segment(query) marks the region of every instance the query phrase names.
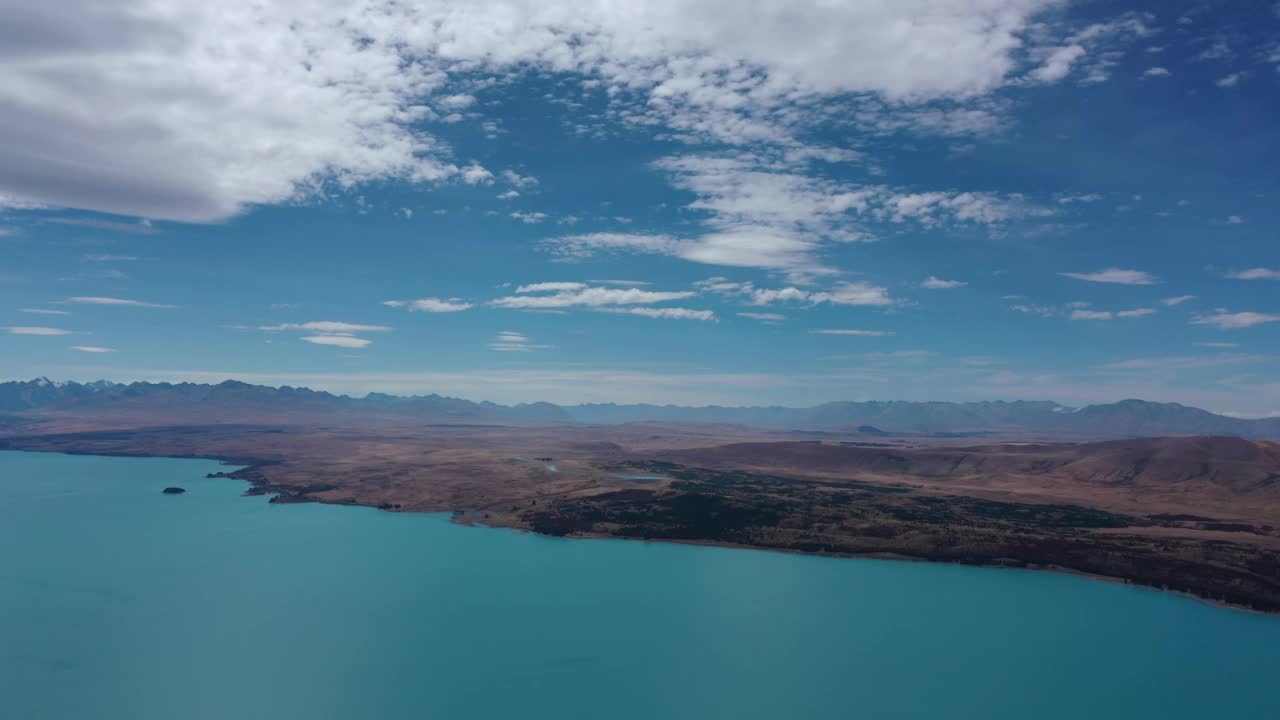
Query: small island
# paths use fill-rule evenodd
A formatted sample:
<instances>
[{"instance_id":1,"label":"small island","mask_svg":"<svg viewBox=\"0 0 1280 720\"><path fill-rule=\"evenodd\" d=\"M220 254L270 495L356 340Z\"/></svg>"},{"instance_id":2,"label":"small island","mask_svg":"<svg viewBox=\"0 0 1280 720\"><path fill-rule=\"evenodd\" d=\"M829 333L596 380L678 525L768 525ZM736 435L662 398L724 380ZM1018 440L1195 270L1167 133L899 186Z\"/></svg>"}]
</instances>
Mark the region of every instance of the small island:
<instances>
[{"instance_id":1,"label":"small island","mask_svg":"<svg viewBox=\"0 0 1280 720\"><path fill-rule=\"evenodd\" d=\"M167 487L163 489L162 493L168 495L173 495L184 494L186 491L186 489L181 487Z\"/></svg>"}]
</instances>

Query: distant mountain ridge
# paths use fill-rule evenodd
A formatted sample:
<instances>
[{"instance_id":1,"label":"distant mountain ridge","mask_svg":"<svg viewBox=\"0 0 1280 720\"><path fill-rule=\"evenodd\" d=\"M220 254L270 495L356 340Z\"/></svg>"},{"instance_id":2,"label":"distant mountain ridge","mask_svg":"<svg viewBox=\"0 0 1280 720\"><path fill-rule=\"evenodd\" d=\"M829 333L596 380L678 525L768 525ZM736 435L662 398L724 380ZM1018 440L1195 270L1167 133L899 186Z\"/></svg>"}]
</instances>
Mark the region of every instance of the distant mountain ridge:
<instances>
[{"instance_id":1,"label":"distant mountain ridge","mask_svg":"<svg viewBox=\"0 0 1280 720\"><path fill-rule=\"evenodd\" d=\"M1252 419L1233 418L1178 404L1131 400L1074 408L1047 401L929 402L831 402L808 408L590 404L563 406L542 402L508 406L437 395L406 396L372 393L360 398L297 387L270 387L229 380L218 384L168 383L57 382L42 378L0 383L0 415L59 412L76 414L145 416L151 414L218 422L348 415L406 416L426 422L453 423L543 425L661 422L744 425L777 430L834 431L868 434L1047 433L1103 438L1179 435L1227 435L1263 439L1280 439L1280 418Z\"/></svg>"},{"instance_id":2,"label":"distant mountain ridge","mask_svg":"<svg viewBox=\"0 0 1280 720\"><path fill-rule=\"evenodd\" d=\"M779 429L859 431L863 427L873 430L864 434L901 433L937 433L1022 432L1066 433L1094 437L1130 437L1176 435L1232 435L1254 438L1280 438L1280 418L1252 419L1233 418L1175 403L1161 403L1130 399L1112 403L1075 408L1048 401L916 402L903 401L831 402L809 408L769 407L698 407L598 404L566 407L575 420L588 424L650 421L740 424Z\"/></svg>"},{"instance_id":3,"label":"distant mountain ridge","mask_svg":"<svg viewBox=\"0 0 1280 720\"><path fill-rule=\"evenodd\" d=\"M90 383L58 382L38 378L32 381L0 382L0 413L53 412L130 415L160 413L172 416L247 421L295 416L318 417L352 414L409 416L435 422L493 424L567 424L575 422L561 407L548 403L533 403L508 406L436 395L402 396L374 393L358 398L300 387L270 387L229 380L217 384L140 382L121 384L104 381Z\"/></svg>"}]
</instances>

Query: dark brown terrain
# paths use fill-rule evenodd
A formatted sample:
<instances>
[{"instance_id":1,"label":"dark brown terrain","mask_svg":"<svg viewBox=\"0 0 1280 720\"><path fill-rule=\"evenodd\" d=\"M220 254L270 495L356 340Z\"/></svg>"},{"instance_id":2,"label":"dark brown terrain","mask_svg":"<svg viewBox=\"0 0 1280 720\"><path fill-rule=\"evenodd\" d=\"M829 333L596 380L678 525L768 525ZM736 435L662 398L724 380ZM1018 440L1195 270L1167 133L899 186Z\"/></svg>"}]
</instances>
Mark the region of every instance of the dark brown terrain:
<instances>
[{"instance_id":1,"label":"dark brown terrain","mask_svg":"<svg viewBox=\"0 0 1280 720\"><path fill-rule=\"evenodd\" d=\"M505 418L510 424L461 416L407 414L395 406L320 412L294 406L283 412L269 404L199 403L165 388L161 402L125 397L113 407L60 406L11 411L0 422L0 449L102 454L217 458L242 467L227 474L253 483L249 493L271 495L271 502L319 502L366 505L397 511L454 512L457 519L557 535L606 536L759 547L801 552L863 555L1059 569L1191 593L1204 598L1267 611L1280 611L1280 444L1220 436L1142 438L1100 442L1000 442L1027 436L925 437L853 429L810 433L726 425L655 423L576 425L521 421L553 412L533 405Z\"/></svg>"}]
</instances>

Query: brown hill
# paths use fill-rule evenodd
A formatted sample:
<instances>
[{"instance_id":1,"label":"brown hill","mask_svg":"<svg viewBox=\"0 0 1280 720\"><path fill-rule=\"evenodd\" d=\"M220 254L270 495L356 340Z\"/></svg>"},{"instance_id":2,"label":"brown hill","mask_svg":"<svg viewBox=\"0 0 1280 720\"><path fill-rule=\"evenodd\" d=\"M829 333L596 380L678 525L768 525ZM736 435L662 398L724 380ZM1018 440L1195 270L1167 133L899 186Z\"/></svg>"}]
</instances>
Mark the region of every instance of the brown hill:
<instances>
[{"instance_id":1,"label":"brown hill","mask_svg":"<svg viewBox=\"0 0 1280 720\"><path fill-rule=\"evenodd\" d=\"M954 489L982 489L1023 495L1033 493L1077 501L1114 501L1124 507L1173 508L1183 511L1203 504L1220 513L1226 511L1280 523L1280 444L1229 437L1164 437L1076 444L997 445L961 448L879 449L812 443L742 443L661 453L664 460L700 467L747 470L855 481L879 481Z\"/></svg>"}]
</instances>

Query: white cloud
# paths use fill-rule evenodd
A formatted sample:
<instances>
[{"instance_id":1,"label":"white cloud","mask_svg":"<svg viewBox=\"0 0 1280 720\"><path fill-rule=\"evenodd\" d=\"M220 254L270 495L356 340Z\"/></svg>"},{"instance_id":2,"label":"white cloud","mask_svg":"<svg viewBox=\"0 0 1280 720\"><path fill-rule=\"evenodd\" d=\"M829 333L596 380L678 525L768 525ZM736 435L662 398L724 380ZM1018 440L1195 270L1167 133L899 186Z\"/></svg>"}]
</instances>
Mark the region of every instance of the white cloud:
<instances>
[{"instance_id":1,"label":"white cloud","mask_svg":"<svg viewBox=\"0 0 1280 720\"><path fill-rule=\"evenodd\" d=\"M430 128L436 121L478 118L488 99L474 75L508 78L528 68L576 75L607 90L610 120L641 125L665 125L676 139L712 139L735 146L759 142L776 145L773 155L711 178L700 169L668 169L681 188L708 181L690 207L706 214L704 229L660 252L702 263L779 271L795 282L833 272L823 255L828 243L872 239L854 220L888 218L896 222L997 224L1042 213L1017 197L946 190L930 194L846 186L805 176L803 163L856 161L858 150L799 143L809 122L826 123L827 113L809 112L831 101L846 109L877 105L898 124L944 134L993 132L1003 126L1003 106L987 94L1028 74L1049 83L1097 63L1108 40L1144 31L1133 18L1097 25L1065 38L1046 31L1038 12L1058 8L1057 0L913 0L843 3L767 0L656 0L640 3L573 3L562 0L426 0L406 4L382 0L189 3L131 0L108 3L68 0L64 14L85 19L69 26L27 2L19 13L58 42L38 42L40 33L0 33L0 46L18 47L0 73L0 140L26 137L40 165L0 161L0 190L23 195L26 201L188 221L220 220L252 206L323 197L328 188L394 179L423 183L450 181L529 188L538 181L510 170L496 173L454 153ZM551 220L544 213L517 213L512 218L530 224ZM1027 55L1032 39L1047 49Z\"/></svg>"},{"instance_id":2,"label":"white cloud","mask_svg":"<svg viewBox=\"0 0 1280 720\"><path fill-rule=\"evenodd\" d=\"M1025 81L1035 84L1056 82L1074 73L1080 75L1079 83L1088 84L1102 82L1108 79L1111 70L1124 56L1127 44L1134 39L1147 37L1153 32L1146 24L1147 17L1135 11L1107 21L1094 23L1055 41L1042 35L1035 38L1044 44L1030 48L1030 57L1040 64L1028 73Z\"/></svg>"},{"instance_id":3,"label":"white cloud","mask_svg":"<svg viewBox=\"0 0 1280 720\"><path fill-rule=\"evenodd\" d=\"M1232 73L1215 81L1215 83L1218 87L1227 88L1237 87L1242 76L1241 73Z\"/></svg>"},{"instance_id":4,"label":"white cloud","mask_svg":"<svg viewBox=\"0 0 1280 720\"><path fill-rule=\"evenodd\" d=\"M1266 313L1226 313L1226 311L1221 311L1211 315L1198 315L1192 320L1192 324L1201 325L1211 325L1224 331L1236 331L1234 329L1251 328L1255 325L1259 325L1267 323L1280 323L1280 315L1274 315Z\"/></svg>"},{"instance_id":5,"label":"white cloud","mask_svg":"<svg viewBox=\"0 0 1280 720\"><path fill-rule=\"evenodd\" d=\"M749 295L749 304L762 306L780 302L788 302L792 301L807 302L811 300L813 293L793 287L788 287L776 289L759 289L747 287L746 290Z\"/></svg>"},{"instance_id":6,"label":"white cloud","mask_svg":"<svg viewBox=\"0 0 1280 720\"><path fill-rule=\"evenodd\" d=\"M384 306L399 308L406 308L414 312L447 313L465 311L475 306L471 303L465 302L457 298L442 299L438 298L419 298L421 299L403 301L397 300L383 301Z\"/></svg>"},{"instance_id":7,"label":"white cloud","mask_svg":"<svg viewBox=\"0 0 1280 720\"><path fill-rule=\"evenodd\" d=\"M1119 318L1128 318L1149 316L1155 314L1157 311L1151 308L1139 308L1137 309L1120 311L1115 314Z\"/></svg>"},{"instance_id":8,"label":"white cloud","mask_svg":"<svg viewBox=\"0 0 1280 720\"><path fill-rule=\"evenodd\" d=\"M530 176L523 176L513 170L507 169L500 174L504 181L518 188L527 188L535 186L539 183L537 178Z\"/></svg>"},{"instance_id":9,"label":"white cloud","mask_svg":"<svg viewBox=\"0 0 1280 720\"><path fill-rule=\"evenodd\" d=\"M811 305L825 304L852 306L888 306L898 303L889 294L887 288L864 282L839 282L825 290L811 291L795 287L771 288L759 288L748 282L733 282L721 277L713 277L693 284L702 291L743 298L751 305L763 306L781 302L805 303Z\"/></svg>"},{"instance_id":10,"label":"white cloud","mask_svg":"<svg viewBox=\"0 0 1280 720\"><path fill-rule=\"evenodd\" d=\"M109 254L88 254L84 256L85 261L98 262L127 262L140 260L137 256Z\"/></svg>"},{"instance_id":11,"label":"white cloud","mask_svg":"<svg viewBox=\"0 0 1280 720\"><path fill-rule=\"evenodd\" d=\"M1175 306L1196 298L1194 295L1181 295L1183 296L1178 296L1166 298L1160 300L1161 303L1168 306Z\"/></svg>"},{"instance_id":12,"label":"white cloud","mask_svg":"<svg viewBox=\"0 0 1280 720\"><path fill-rule=\"evenodd\" d=\"M70 349L75 351L89 353L99 354L116 352L114 349L100 346L71 346Z\"/></svg>"},{"instance_id":13,"label":"white cloud","mask_svg":"<svg viewBox=\"0 0 1280 720\"><path fill-rule=\"evenodd\" d=\"M1100 201L1104 199L1103 195L1095 193L1078 195L1066 195L1056 198L1056 202L1060 204L1085 203L1091 203Z\"/></svg>"},{"instance_id":14,"label":"white cloud","mask_svg":"<svg viewBox=\"0 0 1280 720\"><path fill-rule=\"evenodd\" d=\"M1015 304L1010 306L1010 310L1021 313L1035 315L1046 318L1054 316L1058 314L1058 309L1050 306L1026 304Z\"/></svg>"},{"instance_id":15,"label":"white cloud","mask_svg":"<svg viewBox=\"0 0 1280 720\"><path fill-rule=\"evenodd\" d=\"M891 298L886 288L863 282L846 282L837 284L829 290L812 294L810 300L815 303L828 303L836 305L861 306L884 306L893 305L896 301Z\"/></svg>"},{"instance_id":16,"label":"white cloud","mask_svg":"<svg viewBox=\"0 0 1280 720\"><path fill-rule=\"evenodd\" d=\"M656 235L621 233L588 233L544 240L540 245L543 250L563 259L579 259L589 257L601 252L632 252L658 254L674 254L681 243L673 237L666 235Z\"/></svg>"},{"instance_id":17,"label":"white cloud","mask_svg":"<svg viewBox=\"0 0 1280 720\"><path fill-rule=\"evenodd\" d=\"M545 221L549 217L546 213L538 212L511 212L510 217L526 224L537 224Z\"/></svg>"},{"instance_id":18,"label":"white cloud","mask_svg":"<svg viewBox=\"0 0 1280 720\"><path fill-rule=\"evenodd\" d=\"M859 329L818 329L809 331L813 334L844 336L878 337L894 335L892 331L883 331Z\"/></svg>"},{"instance_id":19,"label":"white cloud","mask_svg":"<svg viewBox=\"0 0 1280 720\"><path fill-rule=\"evenodd\" d=\"M736 267L757 268L790 271L799 274L831 274L830 270L821 266L814 256L818 244L814 241L800 236L777 231L771 228L755 226L740 226L704 236L683 246L678 254L681 258L700 263Z\"/></svg>"},{"instance_id":20,"label":"white cloud","mask_svg":"<svg viewBox=\"0 0 1280 720\"><path fill-rule=\"evenodd\" d=\"M515 190L508 190L504 192L497 195L497 199L513 199L520 196L519 192Z\"/></svg>"},{"instance_id":21,"label":"white cloud","mask_svg":"<svg viewBox=\"0 0 1280 720\"><path fill-rule=\"evenodd\" d=\"M36 308L21 308L20 312L32 314L51 315L63 316L73 314L68 311L52 309Z\"/></svg>"},{"instance_id":22,"label":"white cloud","mask_svg":"<svg viewBox=\"0 0 1280 720\"><path fill-rule=\"evenodd\" d=\"M643 281L622 279L604 279L590 281L597 284L625 287L641 287L653 284L647 281Z\"/></svg>"},{"instance_id":23,"label":"white cloud","mask_svg":"<svg viewBox=\"0 0 1280 720\"><path fill-rule=\"evenodd\" d=\"M459 110L467 108L475 104L476 100L474 96L467 94L454 94L443 97L436 101L436 104L450 110Z\"/></svg>"},{"instance_id":24,"label":"white cloud","mask_svg":"<svg viewBox=\"0 0 1280 720\"><path fill-rule=\"evenodd\" d=\"M1149 308L1139 308L1135 309L1115 312L1109 311L1098 311L1083 309L1076 309L1071 312L1069 316L1070 320L1109 320L1119 318L1132 318L1148 316L1156 313L1156 310Z\"/></svg>"},{"instance_id":25,"label":"white cloud","mask_svg":"<svg viewBox=\"0 0 1280 720\"><path fill-rule=\"evenodd\" d=\"M588 286L586 284L578 282L543 282L519 286L514 292L522 293L554 292L579 290Z\"/></svg>"},{"instance_id":26,"label":"white cloud","mask_svg":"<svg viewBox=\"0 0 1280 720\"><path fill-rule=\"evenodd\" d=\"M523 67L576 73L643 98L638 119L660 119L681 133L703 133L734 139L780 134L775 119L800 99L873 93L897 101L974 97L1005 84L1036 13L1055 4L1049 0L905 0L896 4L705 0L583 4L540 0L392 3L385 0L188 3L127 1L95 4L84 0L54 12L23 3L20 22L0 38L7 55L0 79L0 137L25 139L29 155L42 163L0 162L0 186L30 202L184 221L220 220L250 205L276 203L315 194L326 181L345 186L392 177L427 183L452 178L479 183L493 180L482 167L456 164L445 144L422 129L444 112L477 108L470 93L458 92L456 71L504 74Z\"/></svg>"},{"instance_id":27,"label":"white cloud","mask_svg":"<svg viewBox=\"0 0 1280 720\"><path fill-rule=\"evenodd\" d=\"M24 326L13 326L4 328L9 334L40 336L57 336L73 334L72 331L56 328Z\"/></svg>"},{"instance_id":28,"label":"white cloud","mask_svg":"<svg viewBox=\"0 0 1280 720\"><path fill-rule=\"evenodd\" d=\"M1233 225L1243 224L1245 221L1243 217L1238 215L1229 215L1225 223Z\"/></svg>"},{"instance_id":29,"label":"white cloud","mask_svg":"<svg viewBox=\"0 0 1280 720\"><path fill-rule=\"evenodd\" d=\"M343 334L359 332L372 332L389 331L393 329L389 326L351 323L336 321L312 321L300 323L286 323L270 326L259 326L258 330L275 331L302 331L329 334Z\"/></svg>"},{"instance_id":30,"label":"white cloud","mask_svg":"<svg viewBox=\"0 0 1280 720\"><path fill-rule=\"evenodd\" d=\"M1238 343L1226 342L1196 342L1196 346L1215 348L1234 348L1238 347Z\"/></svg>"},{"instance_id":31,"label":"white cloud","mask_svg":"<svg viewBox=\"0 0 1280 720\"><path fill-rule=\"evenodd\" d=\"M592 307L653 304L692 297L695 293L686 291L672 292L650 291L633 288L582 287L573 289L555 291L548 294L521 294L497 298L489 303L496 307L519 309L535 309L562 308L579 306Z\"/></svg>"},{"instance_id":32,"label":"white cloud","mask_svg":"<svg viewBox=\"0 0 1280 720\"><path fill-rule=\"evenodd\" d=\"M1073 64L1079 59L1086 54L1085 48L1077 44L1070 45L1053 48L1044 59L1043 64L1031 72L1030 76L1038 82L1049 83L1058 81L1070 74Z\"/></svg>"},{"instance_id":33,"label":"white cloud","mask_svg":"<svg viewBox=\"0 0 1280 720\"><path fill-rule=\"evenodd\" d=\"M1110 268L1098 272L1090 273L1060 273L1064 276L1090 282L1135 285L1150 285L1157 282L1156 278L1148 273L1141 271Z\"/></svg>"},{"instance_id":34,"label":"white cloud","mask_svg":"<svg viewBox=\"0 0 1280 720\"><path fill-rule=\"evenodd\" d=\"M600 308L601 311L622 314L629 314L658 319L684 319L704 321L716 321L717 317L713 311L673 307L654 308L650 307L637 307L615 308Z\"/></svg>"},{"instance_id":35,"label":"white cloud","mask_svg":"<svg viewBox=\"0 0 1280 720\"><path fill-rule=\"evenodd\" d=\"M1220 311L1211 315L1197 316L1191 321L1193 324L1214 326L1220 329L1241 329L1272 322L1280 322L1280 314L1272 314L1253 312L1233 312Z\"/></svg>"},{"instance_id":36,"label":"white cloud","mask_svg":"<svg viewBox=\"0 0 1280 720\"><path fill-rule=\"evenodd\" d=\"M1280 280L1280 270L1269 269L1269 268L1258 267L1230 274L1228 277L1235 279L1246 280Z\"/></svg>"},{"instance_id":37,"label":"white cloud","mask_svg":"<svg viewBox=\"0 0 1280 720\"><path fill-rule=\"evenodd\" d=\"M308 336L301 337L303 341L314 344L356 349L364 348L371 344L369 340L344 334Z\"/></svg>"},{"instance_id":38,"label":"white cloud","mask_svg":"<svg viewBox=\"0 0 1280 720\"><path fill-rule=\"evenodd\" d=\"M175 308L175 305L144 302L136 300L110 297L84 296L68 298L66 302L77 304L99 305L110 306L122 306L152 308Z\"/></svg>"},{"instance_id":39,"label":"white cloud","mask_svg":"<svg viewBox=\"0 0 1280 720\"><path fill-rule=\"evenodd\" d=\"M944 280L940 279L935 276L930 276L924 281L920 283L920 287L928 289L952 289L966 286L969 283L955 280Z\"/></svg>"},{"instance_id":40,"label":"white cloud","mask_svg":"<svg viewBox=\"0 0 1280 720\"><path fill-rule=\"evenodd\" d=\"M1171 72L1166 68L1156 66L1158 67L1152 67L1143 72L1141 77L1143 78L1166 77L1171 75Z\"/></svg>"},{"instance_id":41,"label":"white cloud","mask_svg":"<svg viewBox=\"0 0 1280 720\"><path fill-rule=\"evenodd\" d=\"M840 183L804 174L797 168L765 152L758 154L738 152L725 155L681 155L661 159L653 165L667 174L675 187L695 195L686 207L698 214L702 230L682 238L666 234L618 233L591 233L546 239L541 249L568 261L608 252L629 252L666 255L704 264L764 269L786 274L794 283L837 274L821 257L831 243L871 241L876 239L861 226L870 221L899 223L916 222L930 228L965 222L994 227L1011 221L1047 216L1055 211L1031 205L1022 196L953 191L921 193L902 192L883 186Z\"/></svg>"},{"instance_id":42,"label":"white cloud","mask_svg":"<svg viewBox=\"0 0 1280 720\"><path fill-rule=\"evenodd\" d=\"M1220 60L1228 58L1232 56L1233 52L1229 44L1223 39L1220 38L1215 40L1212 45L1197 56L1196 60Z\"/></svg>"},{"instance_id":43,"label":"white cloud","mask_svg":"<svg viewBox=\"0 0 1280 720\"><path fill-rule=\"evenodd\" d=\"M780 322L785 320L787 316L777 313L747 312L738 312L738 316L765 322Z\"/></svg>"},{"instance_id":44,"label":"white cloud","mask_svg":"<svg viewBox=\"0 0 1280 720\"><path fill-rule=\"evenodd\" d=\"M522 333L511 331L502 331L491 341L488 346L491 350L501 352L534 352L538 350L550 348L552 346L532 343L530 338Z\"/></svg>"}]
</instances>

